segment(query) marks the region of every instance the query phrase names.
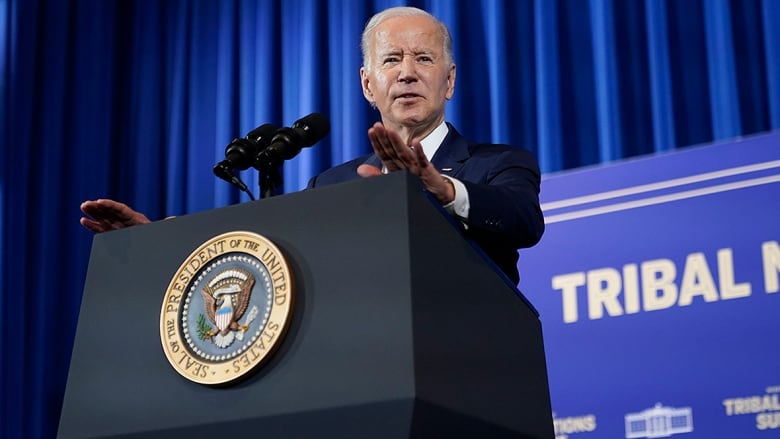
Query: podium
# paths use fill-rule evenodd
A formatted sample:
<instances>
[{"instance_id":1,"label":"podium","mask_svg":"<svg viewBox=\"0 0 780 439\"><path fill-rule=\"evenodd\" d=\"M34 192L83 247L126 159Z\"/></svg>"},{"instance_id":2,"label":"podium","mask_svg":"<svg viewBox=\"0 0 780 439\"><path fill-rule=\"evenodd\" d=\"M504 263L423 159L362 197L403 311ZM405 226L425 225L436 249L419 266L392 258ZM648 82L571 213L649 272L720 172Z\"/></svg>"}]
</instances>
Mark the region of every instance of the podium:
<instances>
[{"instance_id":1,"label":"podium","mask_svg":"<svg viewBox=\"0 0 780 439\"><path fill-rule=\"evenodd\" d=\"M314 438L499 437L550 438L554 437L541 325L535 310L474 245L464 239L450 218L424 192L418 179L405 172L385 175L222 208L98 235L94 238L58 433L59 438L113 437L162 438L214 437L230 434L286 438ZM295 300L289 329L270 359L247 378L231 386L208 386L185 379L168 363L160 341L160 310L172 276L191 252L212 237L235 230L259 233L277 246L291 267Z\"/></svg>"}]
</instances>

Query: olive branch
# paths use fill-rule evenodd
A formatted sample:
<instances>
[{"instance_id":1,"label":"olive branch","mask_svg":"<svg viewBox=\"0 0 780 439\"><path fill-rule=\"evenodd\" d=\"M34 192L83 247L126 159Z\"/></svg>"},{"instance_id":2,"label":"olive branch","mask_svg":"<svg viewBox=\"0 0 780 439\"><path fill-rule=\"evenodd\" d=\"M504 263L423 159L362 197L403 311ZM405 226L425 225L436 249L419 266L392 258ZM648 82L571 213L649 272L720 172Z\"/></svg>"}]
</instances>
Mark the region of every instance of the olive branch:
<instances>
[{"instance_id":1,"label":"olive branch","mask_svg":"<svg viewBox=\"0 0 780 439\"><path fill-rule=\"evenodd\" d=\"M207 322L203 314L199 314L197 322L197 333L200 340L205 340L208 338L208 334L211 332L212 328Z\"/></svg>"}]
</instances>

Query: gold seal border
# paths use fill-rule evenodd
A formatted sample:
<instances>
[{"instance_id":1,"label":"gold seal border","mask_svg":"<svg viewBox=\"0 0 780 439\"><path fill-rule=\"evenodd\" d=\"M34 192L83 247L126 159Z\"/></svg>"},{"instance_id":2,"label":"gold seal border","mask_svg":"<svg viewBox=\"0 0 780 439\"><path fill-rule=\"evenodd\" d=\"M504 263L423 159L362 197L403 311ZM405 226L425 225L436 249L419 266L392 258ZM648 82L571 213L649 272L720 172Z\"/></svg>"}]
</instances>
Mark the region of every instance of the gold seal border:
<instances>
[{"instance_id":1,"label":"gold seal border","mask_svg":"<svg viewBox=\"0 0 780 439\"><path fill-rule=\"evenodd\" d=\"M166 357L174 369L185 378L196 383L211 385L226 384L240 379L264 363L279 346L290 324L293 304L293 281L289 267L280 250L270 241L259 234L247 231L235 231L221 234L210 239L193 251L179 268L169 284L162 304L160 316L160 334L162 347ZM266 324L257 340L247 347L241 355L222 362L209 361L194 357L188 350L186 340L182 337L180 324L181 308L196 274L212 260L229 253L242 253L254 256L265 266L271 280L272 305Z\"/></svg>"}]
</instances>

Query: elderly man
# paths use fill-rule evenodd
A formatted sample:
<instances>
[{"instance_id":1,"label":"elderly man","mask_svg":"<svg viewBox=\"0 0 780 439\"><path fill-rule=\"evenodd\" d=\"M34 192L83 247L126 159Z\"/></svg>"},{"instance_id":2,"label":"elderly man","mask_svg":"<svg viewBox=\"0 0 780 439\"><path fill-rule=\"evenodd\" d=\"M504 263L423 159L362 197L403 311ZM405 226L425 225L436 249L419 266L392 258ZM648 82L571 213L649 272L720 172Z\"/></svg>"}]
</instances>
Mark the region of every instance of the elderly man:
<instances>
[{"instance_id":1,"label":"elderly man","mask_svg":"<svg viewBox=\"0 0 780 439\"><path fill-rule=\"evenodd\" d=\"M519 279L517 268L518 249L536 244L544 232L544 222L538 200L540 173L535 158L525 149L504 145L469 143L450 125L445 122L445 103L453 96L457 69L453 60L451 36L445 25L426 12L415 8L397 7L378 13L367 24L362 37L363 65L360 72L363 94L370 104L379 110L382 121L369 129L368 134L374 153L351 161L326 171L310 180L309 188L405 169L420 177L425 188L453 215L464 225L465 235L474 240L512 281L517 283Z\"/></svg>"},{"instance_id":2,"label":"elderly man","mask_svg":"<svg viewBox=\"0 0 780 439\"><path fill-rule=\"evenodd\" d=\"M450 125L445 122L445 105L454 93L456 67L453 59L451 35L445 25L424 10L408 7L396 7L377 13L366 25L362 38L363 66L360 71L363 93L368 102L379 111L382 119L367 130L374 153L330 169L311 179L309 188L406 169L420 178L426 190L460 221L468 238L473 239L514 283L519 282L517 249L537 244L544 230L544 223L538 199L540 174L535 158L526 150L512 146L468 142ZM88 216L81 219L81 224L92 231L99 232L150 222L147 217L123 204L110 200L85 201L80 208Z\"/></svg>"}]
</instances>

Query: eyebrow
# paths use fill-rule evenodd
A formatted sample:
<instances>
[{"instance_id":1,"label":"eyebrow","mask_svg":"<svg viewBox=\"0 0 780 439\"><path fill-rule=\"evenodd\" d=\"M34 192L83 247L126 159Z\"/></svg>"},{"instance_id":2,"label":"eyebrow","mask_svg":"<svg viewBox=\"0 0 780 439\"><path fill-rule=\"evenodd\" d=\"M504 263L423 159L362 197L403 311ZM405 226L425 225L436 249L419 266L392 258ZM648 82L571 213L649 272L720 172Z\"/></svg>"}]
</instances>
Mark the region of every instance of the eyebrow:
<instances>
[{"instance_id":1,"label":"eyebrow","mask_svg":"<svg viewBox=\"0 0 780 439\"><path fill-rule=\"evenodd\" d=\"M436 51L429 49L413 49L410 54L415 56L419 55L434 55ZM393 49L377 54L380 56L401 55L404 51L401 49Z\"/></svg>"}]
</instances>

